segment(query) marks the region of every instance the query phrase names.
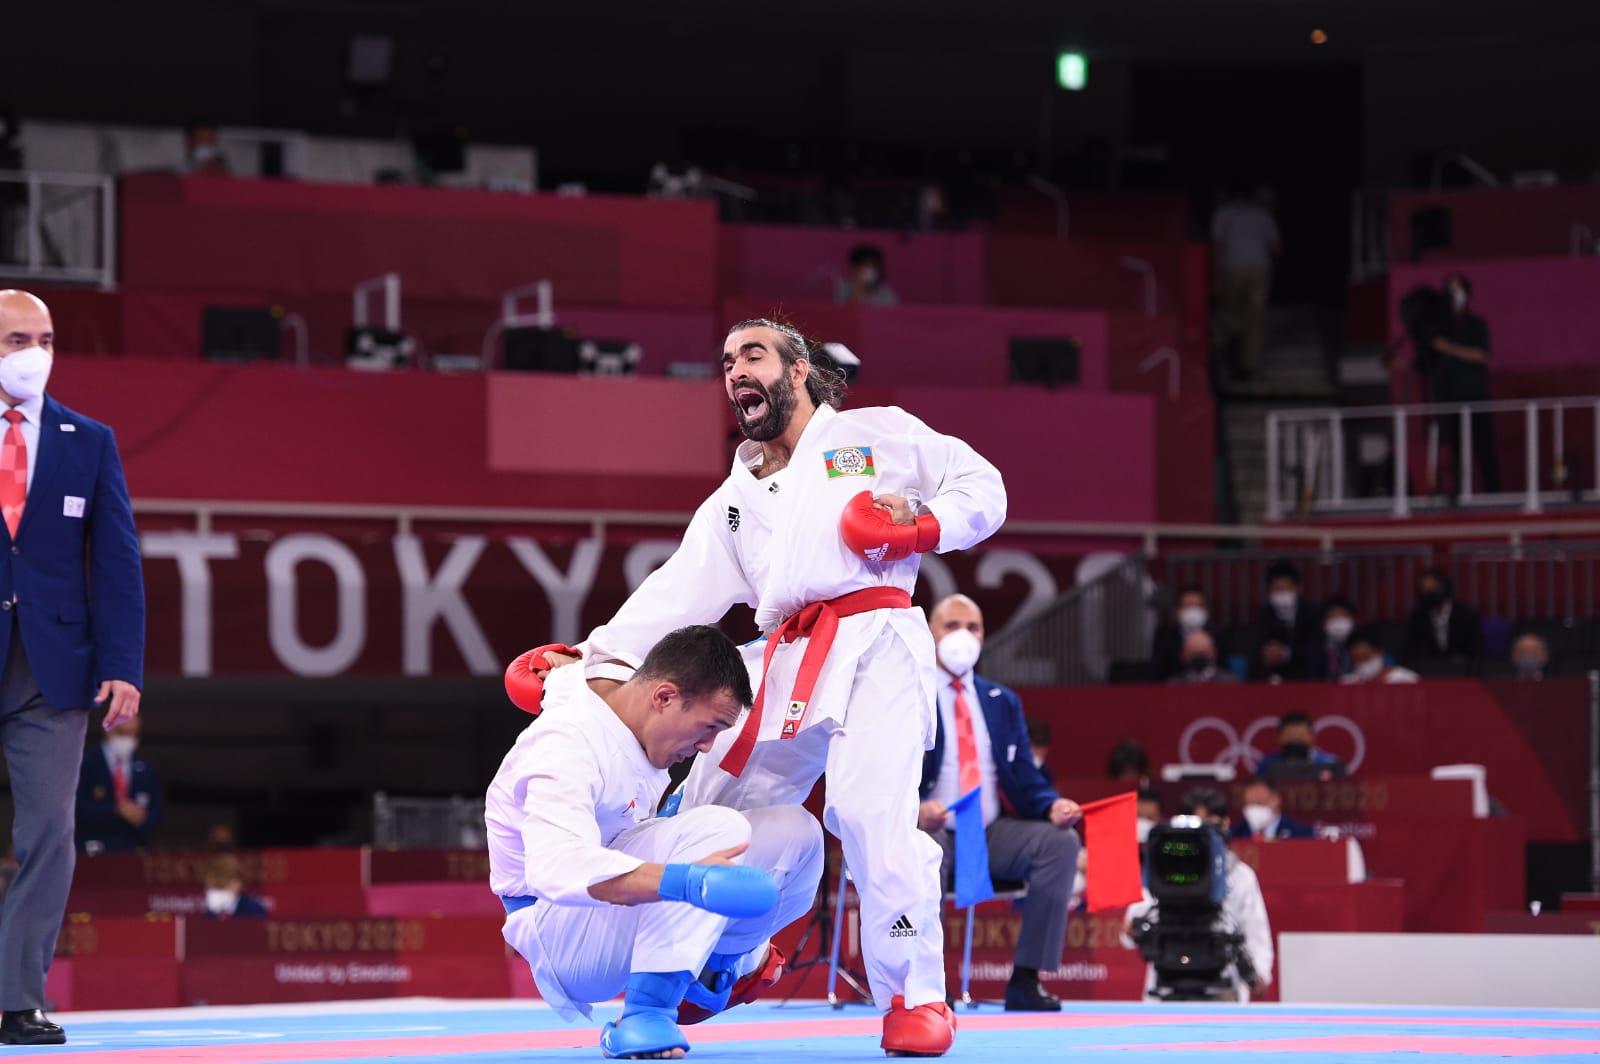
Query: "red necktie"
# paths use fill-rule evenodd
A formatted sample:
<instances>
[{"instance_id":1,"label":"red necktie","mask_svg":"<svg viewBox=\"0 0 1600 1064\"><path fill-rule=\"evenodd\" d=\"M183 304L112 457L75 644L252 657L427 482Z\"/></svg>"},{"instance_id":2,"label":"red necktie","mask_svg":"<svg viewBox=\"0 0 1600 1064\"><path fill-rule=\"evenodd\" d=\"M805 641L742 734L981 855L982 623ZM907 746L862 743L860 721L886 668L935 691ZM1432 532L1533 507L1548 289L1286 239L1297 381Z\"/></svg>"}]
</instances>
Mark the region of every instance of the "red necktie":
<instances>
[{"instance_id":1,"label":"red necktie","mask_svg":"<svg viewBox=\"0 0 1600 1064\"><path fill-rule=\"evenodd\" d=\"M113 776L114 794L117 801L122 802L128 800L128 783L123 761L119 758L113 762Z\"/></svg>"},{"instance_id":2,"label":"red necktie","mask_svg":"<svg viewBox=\"0 0 1600 1064\"><path fill-rule=\"evenodd\" d=\"M25 505L27 488L27 448L20 427L24 415L16 409L9 409L3 415L9 426L0 449L0 509L11 537L15 539Z\"/></svg>"},{"instance_id":3,"label":"red necktie","mask_svg":"<svg viewBox=\"0 0 1600 1064\"><path fill-rule=\"evenodd\" d=\"M952 679L951 685L955 692L954 703L954 715L956 727L959 774L959 794L965 795L981 785L982 776L979 764L970 706L963 694L963 685L960 678Z\"/></svg>"}]
</instances>

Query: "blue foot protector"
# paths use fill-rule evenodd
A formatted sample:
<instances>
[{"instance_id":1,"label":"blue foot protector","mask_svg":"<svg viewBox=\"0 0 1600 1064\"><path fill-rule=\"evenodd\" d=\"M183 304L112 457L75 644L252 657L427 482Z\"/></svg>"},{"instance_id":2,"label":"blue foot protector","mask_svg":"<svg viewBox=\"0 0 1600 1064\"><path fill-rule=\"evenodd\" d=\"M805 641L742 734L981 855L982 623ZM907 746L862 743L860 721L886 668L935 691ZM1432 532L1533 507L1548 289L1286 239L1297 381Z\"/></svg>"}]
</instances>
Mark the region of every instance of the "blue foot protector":
<instances>
[{"instance_id":1,"label":"blue foot protector","mask_svg":"<svg viewBox=\"0 0 1600 1064\"><path fill-rule=\"evenodd\" d=\"M737 980L733 968L743 955L712 953L708 959L700 979L692 980L685 991L684 999L712 1014L717 1014L727 1010L732 987ZM706 980L709 975L711 980L709 986Z\"/></svg>"},{"instance_id":2,"label":"blue foot protector","mask_svg":"<svg viewBox=\"0 0 1600 1064\"><path fill-rule=\"evenodd\" d=\"M622 1016L603 1027L600 1044L603 1054L609 1058L642 1056L677 1049L688 1051L689 1045L676 1021L678 1006L693 976L687 971L667 973L632 973L625 994Z\"/></svg>"}]
</instances>

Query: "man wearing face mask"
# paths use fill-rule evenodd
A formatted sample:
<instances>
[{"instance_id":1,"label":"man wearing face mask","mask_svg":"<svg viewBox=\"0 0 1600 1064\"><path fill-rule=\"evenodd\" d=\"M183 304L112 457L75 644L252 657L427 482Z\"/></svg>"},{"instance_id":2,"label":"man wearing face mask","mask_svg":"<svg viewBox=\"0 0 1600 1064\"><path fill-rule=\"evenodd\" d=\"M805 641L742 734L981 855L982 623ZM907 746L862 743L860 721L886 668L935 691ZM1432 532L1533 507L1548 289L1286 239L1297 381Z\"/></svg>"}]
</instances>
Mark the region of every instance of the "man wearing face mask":
<instances>
[{"instance_id":1,"label":"man wearing face mask","mask_svg":"<svg viewBox=\"0 0 1600 1064\"><path fill-rule=\"evenodd\" d=\"M131 852L143 849L163 818L164 809L155 772L145 760L134 756L139 743L141 721L136 717L112 727L99 747L86 750L82 763L77 794L77 847L86 853Z\"/></svg>"},{"instance_id":2,"label":"man wearing face mask","mask_svg":"<svg viewBox=\"0 0 1600 1064\"><path fill-rule=\"evenodd\" d=\"M1348 646L1348 641L1355 626L1355 613L1353 604L1346 596L1332 595L1323 603L1323 632L1322 655L1324 663L1324 675L1329 679L1337 680L1347 675L1351 668Z\"/></svg>"},{"instance_id":3,"label":"man wearing face mask","mask_svg":"<svg viewBox=\"0 0 1600 1064\"><path fill-rule=\"evenodd\" d=\"M1489 333L1485 320L1471 311L1471 284L1465 275L1453 272L1445 280L1444 289L1450 302L1451 314L1443 332L1432 339L1431 346L1437 354L1433 369L1432 400L1438 403L1486 401L1491 398L1488 385ZM1470 416L1472 458L1476 461L1485 492L1495 493L1501 490L1492 414L1479 412ZM1442 466L1445 479L1457 485L1454 494L1460 493L1461 416L1456 412L1437 416L1441 449L1448 448L1455 460Z\"/></svg>"},{"instance_id":4,"label":"man wearing face mask","mask_svg":"<svg viewBox=\"0 0 1600 1064\"><path fill-rule=\"evenodd\" d=\"M1376 626L1366 626L1355 631L1349 639L1349 652L1352 665L1351 672L1340 680L1346 684L1409 684L1418 682L1418 674L1411 670L1398 666L1392 666L1388 663L1381 633Z\"/></svg>"},{"instance_id":5,"label":"man wearing face mask","mask_svg":"<svg viewBox=\"0 0 1600 1064\"><path fill-rule=\"evenodd\" d=\"M1431 568L1423 572L1418 585L1418 606L1408 615L1404 659L1409 663L1430 660L1446 660L1471 667L1483 654L1483 635L1481 619L1474 608L1455 599L1452 580L1442 570Z\"/></svg>"},{"instance_id":6,"label":"man wearing face mask","mask_svg":"<svg viewBox=\"0 0 1600 1064\"><path fill-rule=\"evenodd\" d=\"M884 280L885 273L883 252L876 245L862 244L853 248L849 255L849 276L840 279L836 287L836 303L886 306L898 305L897 295Z\"/></svg>"},{"instance_id":7,"label":"man wearing face mask","mask_svg":"<svg viewBox=\"0 0 1600 1064\"><path fill-rule=\"evenodd\" d=\"M1169 680L1169 684L1225 684L1239 682L1232 672L1218 668L1216 650L1211 635L1203 629L1197 629L1186 636L1183 645L1183 672Z\"/></svg>"},{"instance_id":8,"label":"man wearing face mask","mask_svg":"<svg viewBox=\"0 0 1600 1064\"><path fill-rule=\"evenodd\" d=\"M1256 764L1256 775L1276 781L1284 777L1333 779L1345 774L1345 767L1338 757L1314 746L1314 722L1308 714L1293 710L1282 717L1279 725L1280 751L1265 756Z\"/></svg>"},{"instance_id":9,"label":"man wearing face mask","mask_svg":"<svg viewBox=\"0 0 1600 1064\"><path fill-rule=\"evenodd\" d=\"M1511 660L1516 677L1521 680L1532 681L1541 681L1545 676L1549 668L1549 650L1545 640L1540 636L1532 632L1522 634L1512 643Z\"/></svg>"},{"instance_id":10,"label":"man wearing face mask","mask_svg":"<svg viewBox=\"0 0 1600 1064\"><path fill-rule=\"evenodd\" d=\"M973 672L985 633L981 611L967 595L952 595L936 605L928 621L935 638L940 680L938 726L934 746L924 758L919 826L933 835L944 851L943 876L951 881L957 844L950 807L973 787L980 788L991 879L1026 881L1029 887L1004 1007L1009 1011L1059 1011L1060 999L1039 985L1039 971L1054 969L1061 961L1080 845L1072 826L1081 817L1078 804L1059 795L1044 779L1033 762L1021 702L1016 693Z\"/></svg>"},{"instance_id":11,"label":"man wearing face mask","mask_svg":"<svg viewBox=\"0 0 1600 1064\"><path fill-rule=\"evenodd\" d=\"M1282 813L1282 798L1273 782L1264 776L1259 776L1247 782L1242 793L1241 820L1230 825L1231 838L1267 841L1288 838L1311 838L1314 834L1312 828Z\"/></svg>"},{"instance_id":12,"label":"man wearing face mask","mask_svg":"<svg viewBox=\"0 0 1600 1064\"><path fill-rule=\"evenodd\" d=\"M1157 628L1153 637L1151 661L1156 681L1166 681L1183 674L1185 670L1184 640L1194 631L1206 631L1215 645L1219 636L1210 624L1205 592L1198 586L1188 585L1179 590L1174 606L1172 617Z\"/></svg>"},{"instance_id":13,"label":"man wearing face mask","mask_svg":"<svg viewBox=\"0 0 1600 1064\"><path fill-rule=\"evenodd\" d=\"M203 876L205 892L205 915L210 918L219 919L262 917L268 915L268 910L261 900L244 891L241 865L238 857L232 854L218 854L207 862Z\"/></svg>"},{"instance_id":14,"label":"man wearing face mask","mask_svg":"<svg viewBox=\"0 0 1600 1064\"><path fill-rule=\"evenodd\" d=\"M14 810L13 837L21 868L0 913L0 1043L61 1044L66 1036L43 1012L45 978L63 915L74 864L74 803L90 705L106 706L105 730L138 715L143 663L144 601L138 539L112 430L56 402L44 393L53 362L54 331L48 307L29 292L0 290L0 401L7 424L0 438L0 524L4 530L0 562L0 736L10 771Z\"/></svg>"},{"instance_id":15,"label":"man wearing face mask","mask_svg":"<svg viewBox=\"0 0 1600 1064\"><path fill-rule=\"evenodd\" d=\"M1251 663L1250 678L1257 680L1292 680L1325 678L1326 661L1320 651L1323 639L1319 611L1301 595L1298 571L1290 562L1279 561L1267 570L1268 601L1261 609L1257 622L1258 648Z\"/></svg>"}]
</instances>

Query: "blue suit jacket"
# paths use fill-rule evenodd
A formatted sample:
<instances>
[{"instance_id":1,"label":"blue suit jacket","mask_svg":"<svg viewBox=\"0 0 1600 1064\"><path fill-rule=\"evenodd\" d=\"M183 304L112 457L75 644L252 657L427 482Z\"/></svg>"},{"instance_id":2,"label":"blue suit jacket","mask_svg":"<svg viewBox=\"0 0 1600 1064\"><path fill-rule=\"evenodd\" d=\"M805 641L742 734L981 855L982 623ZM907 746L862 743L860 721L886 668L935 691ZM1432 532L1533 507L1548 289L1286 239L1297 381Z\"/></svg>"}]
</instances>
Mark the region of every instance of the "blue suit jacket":
<instances>
[{"instance_id":1,"label":"blue suit jacket","mask_svg":"<svg viewBox=\"0 0 1600 1064\"><path fill-rule=\"evenodd\" d=\"M15 540L0 521L0 601L6 610L15 609L28 663L44 700L58 709L89 707L100 682L115 679L142 686L145 627L145 609L139 543L122 468L111 429L44 397L35 467ZM13 625L0 622L0 662L5 660Z\"/></svg>"},{"instance_id":2,"label":"blue suit jacket","mask_svg":"<svg viewBox=\"0 0 1600 1064\"><path fill-rule=\"evenodd\" d=\"M136 828L118 814L111 771L100 744L96 744L86 749L81 766L76 801L76 842L80 851L89 840L101 843L106 852L127 852L145 847L149 833L157 828L163 819L164 806L155 772L149 764L136 756L130 760L129 797L137 802L143 796L148 816L142 827Z\"/></svg>"},{"instance_id":3,"label":"blue suit jacket","mask_svg":"<svg viewBox=\"0 0 1600 1064\"><path fill-rule=\"evenodd\" d=\"M1009 688L974 673L974 689L989 732L994 757L997 783L1003 804L1010 815L1026 819L1040 819L1047 816L1049 808L1060 796L1034 764L1020 697ZM931 794L937 780L943 757L945 738L942 716L938 714L935 747L925 755L921 794L924 800Z\"/></svg>"}]
</instances>

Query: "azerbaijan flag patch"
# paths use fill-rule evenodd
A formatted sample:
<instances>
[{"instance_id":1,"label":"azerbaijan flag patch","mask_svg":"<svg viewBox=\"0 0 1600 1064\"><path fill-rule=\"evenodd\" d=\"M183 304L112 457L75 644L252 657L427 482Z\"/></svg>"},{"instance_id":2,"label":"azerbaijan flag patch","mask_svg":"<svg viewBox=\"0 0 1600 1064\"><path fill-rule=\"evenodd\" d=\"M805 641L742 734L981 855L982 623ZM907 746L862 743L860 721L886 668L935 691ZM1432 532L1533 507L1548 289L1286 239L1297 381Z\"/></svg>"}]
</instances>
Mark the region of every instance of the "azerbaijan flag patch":
<instances>
[{"instance_id":1,"label":"azerbaijan flag patch","mask_svg":"<svg viewBox=\"0 0 1600 1064\"><path fill-rule=\"evenodd\" d=\"M824 456L828 479L846 476L875 476L871 447L844 447L835 450L825 451Z\"/></svg>"}]
</instances>

